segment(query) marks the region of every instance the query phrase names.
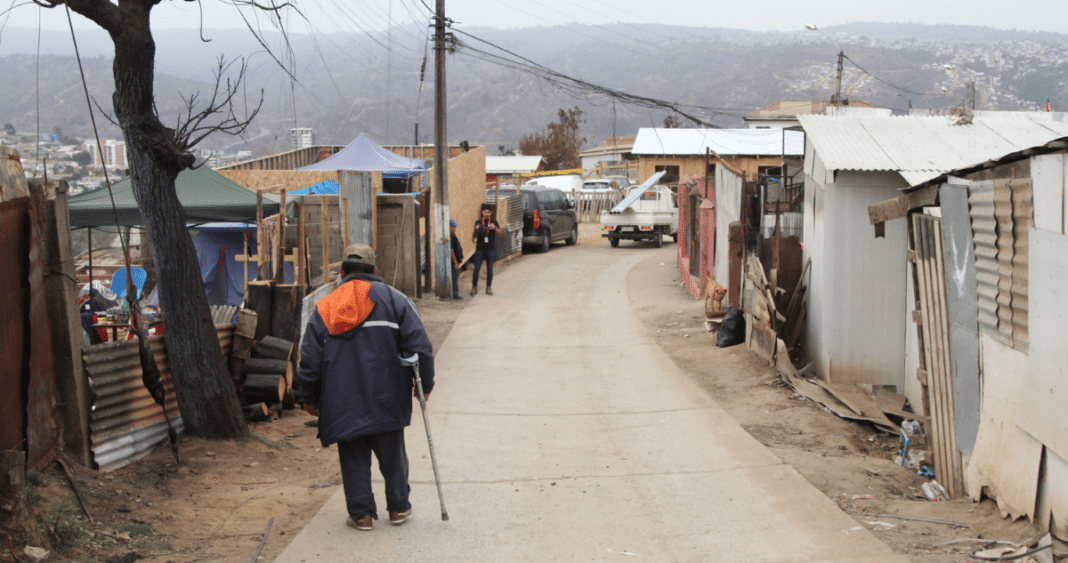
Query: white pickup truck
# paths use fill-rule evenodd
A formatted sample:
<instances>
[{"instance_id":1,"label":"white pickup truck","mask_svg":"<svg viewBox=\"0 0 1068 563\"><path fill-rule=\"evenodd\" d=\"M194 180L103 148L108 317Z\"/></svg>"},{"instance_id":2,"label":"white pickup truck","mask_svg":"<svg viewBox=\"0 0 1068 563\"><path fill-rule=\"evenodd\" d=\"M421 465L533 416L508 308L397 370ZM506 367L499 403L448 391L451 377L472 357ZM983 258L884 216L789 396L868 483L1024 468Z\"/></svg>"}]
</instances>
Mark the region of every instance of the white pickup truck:
<instances>
[{"instance_id":1,"label":"white pickup truck","mask_svg":"<svg viewBox=\"0 0 1068 563\"><path fill-rule=\"evenodd\" d=\"M608 238L612 247L618 247L620 240L651 240L656 248L662 247L662 236L670 236L676 243L678 235L678 208L676 196L669 187L662 185L648 185L660 177L655 176L641 185L631 188L626 197L615 207L610 210L603 211L601 215L602 237Z\"/></svg>"}]
</instances>

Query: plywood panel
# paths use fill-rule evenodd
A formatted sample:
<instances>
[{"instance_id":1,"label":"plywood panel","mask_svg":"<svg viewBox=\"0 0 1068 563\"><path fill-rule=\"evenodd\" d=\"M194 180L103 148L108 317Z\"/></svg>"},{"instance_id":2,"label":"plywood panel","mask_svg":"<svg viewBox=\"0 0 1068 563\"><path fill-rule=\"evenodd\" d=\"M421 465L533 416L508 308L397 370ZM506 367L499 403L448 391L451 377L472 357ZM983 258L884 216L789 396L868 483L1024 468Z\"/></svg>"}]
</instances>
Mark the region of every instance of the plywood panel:
<instances>
[{"instance_id":1,"label":"plywood panel","mask_svg":"<svg viewBox=\"0 0 1068 563\"><path fill-rule=\"evenodd\" d=\"M338 171L306 171L284 170L222 170L216 171L227 178L245 187L253 190L260 189L266 189L270 191L277 191L284 188L288 191L293 191L314 185L327 180L338 181Z\"/></svg>"},{"instance_id":2,"label":"plywood panel","mask_svg":"<svg viewBox=\"0 0 1068 563\"><path fill-rule=\"evenodd\" d=\"M1040 485L1036 521L1040 530L1048 529L1056 536L1062 539L1068 538L1068 462L1047 449L1046 453L1043 457L1043 465L1042 470L1043 480Z\"/></svg>"},{"instance_id":3,"label":"plywood panel","mask_svg":"<svg viewBox=\"0 0 1068 563\"><path fill-rule=\"evenodd\" d=\"M1065 154L1058 154L1042 155L1033 157L1031 165L1031 175L1033 183L1034 197L1034 217L1035 227L1044 230L1057 233L1064 233L1064 208Z\"/></svg>"},{"instance_id":4,"label":"plywood panel","mask_svg":"<svg viewBox=\"0 0 1068 563\"><path fill-rule=\"evenodd\" d=\"M1015 518L1023 516L1033 519L1035 515L1038 483L1043 447L1041 443L1014 423L1019 410L1017 399L1021 382L1020 375L1027 371L1029 362L1026 355L1002 343L993 336L983 333L980 337L983 376L984 380L982 414L975 447L966 474L967 492L972 499L978 501L984 492L995 498L1003 515ZM1032 410L1029 403L1026 410Z\"/></svg>"},{"instance_id":5,"label":"plywood panel","mask_svg":"<svg viewBox=\"0 0 1068 563\"><path fill-rule=\"evenodd\" d=\"M1064 272L1068 271L1068 236L1032 228L1029 234L1031 252L1030 297L1032 303L1030 315L1031 335L1029 356L1030 367L1016 375L1022 380L1018 390L1018 403L1029 407L1016 414L1016 423L1064 459L1068 459L1068 418L1064 415L1068 400L1068 380L1065 376L1064 366L1068 365L1068 314L1064 307Z\"/></svg>"}]
</instances>

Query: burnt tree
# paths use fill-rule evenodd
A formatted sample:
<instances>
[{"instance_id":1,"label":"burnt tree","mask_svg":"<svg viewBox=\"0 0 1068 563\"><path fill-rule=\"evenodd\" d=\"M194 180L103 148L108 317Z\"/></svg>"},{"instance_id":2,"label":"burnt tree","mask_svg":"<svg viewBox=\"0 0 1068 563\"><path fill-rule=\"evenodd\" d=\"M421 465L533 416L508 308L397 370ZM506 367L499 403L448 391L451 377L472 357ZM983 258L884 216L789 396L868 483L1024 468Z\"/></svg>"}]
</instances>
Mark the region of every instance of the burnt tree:
<instances>
[{"instance_id":1,"label":"burnt tree","mask_svg":"<svg viewBox=\"0 0 1068 563\"><path fill-rule=\"evenodd\" d=\"M238 84L222 83L227 66L220 60L215 91L205 109L199 110L195 94L186 100L188 114L180 117L176 130L164 126L155 110L153 85L155 45L150 24L150 12L162 0L124 0L116 4L108 0L33 0L39 5L50 8L65 5L103 28L113 40L115 56L113 64L115 91L113 95L114 119L121 128L126 142L133 191L153 250L166 335L166 341L174 385L186 432L197 436L220 439L244 437L248 429L220 347L201 280L194 247L186 226L186 219L174 186L179 172L196 164L190 149L211 132L241 133L256 113L244 120L236 118L231 104ZM218 122L209 124L214 115Z\"/></svg>"}]
</instances>

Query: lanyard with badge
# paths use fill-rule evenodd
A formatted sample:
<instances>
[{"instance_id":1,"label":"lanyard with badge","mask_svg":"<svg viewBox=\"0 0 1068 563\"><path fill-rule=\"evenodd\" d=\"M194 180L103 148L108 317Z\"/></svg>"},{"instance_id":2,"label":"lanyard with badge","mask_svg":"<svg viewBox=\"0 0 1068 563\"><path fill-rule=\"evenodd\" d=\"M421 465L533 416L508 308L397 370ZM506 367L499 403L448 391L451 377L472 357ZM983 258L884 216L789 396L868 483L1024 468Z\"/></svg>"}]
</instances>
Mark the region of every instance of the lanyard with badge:
<instances>
[{"instance_id":1,"label":"lanyard with badge","mask_svg":"<svg viewBox=\"0 0 1068 563\"><path fill-rule=\"evenodd\" d=\"M489 237L488 235L490 231L489 220L484 218L483 223L484 243L489 243Z\"/></svg>"}]
</instances>

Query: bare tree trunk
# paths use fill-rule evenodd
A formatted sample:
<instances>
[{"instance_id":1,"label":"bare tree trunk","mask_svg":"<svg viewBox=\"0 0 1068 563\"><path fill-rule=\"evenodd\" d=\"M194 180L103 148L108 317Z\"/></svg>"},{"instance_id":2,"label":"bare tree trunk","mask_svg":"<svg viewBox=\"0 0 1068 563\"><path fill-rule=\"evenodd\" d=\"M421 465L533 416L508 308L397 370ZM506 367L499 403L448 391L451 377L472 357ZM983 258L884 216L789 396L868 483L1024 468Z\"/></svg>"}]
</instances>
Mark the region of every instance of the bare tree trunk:
<instances>
[{"instance_id":1,"label":"bare tree trunk","mask_svg":"<svg viewBox=\"0 0 1068 563\"><path fill-rule=\"evenodd\" d=\"M149 13L158 0L123 1L119 6L106 1L70 0L67 4L108 31L115 45L114 76L116 90L113 96L115 116L123 130L126 141L133 189L148 237L155 250L155 263L169 359L177 398L186 431L192 435L221 439L242 437L248 432L235 390L220 348L201 279L195 252L175 190L175 180L180 170L193 166L194 158L176 139L174 130L164 127L155 114L153 88L155 47L150 28Z\"/></svg>"}]
</instances>

